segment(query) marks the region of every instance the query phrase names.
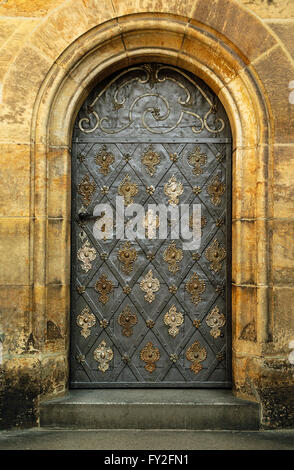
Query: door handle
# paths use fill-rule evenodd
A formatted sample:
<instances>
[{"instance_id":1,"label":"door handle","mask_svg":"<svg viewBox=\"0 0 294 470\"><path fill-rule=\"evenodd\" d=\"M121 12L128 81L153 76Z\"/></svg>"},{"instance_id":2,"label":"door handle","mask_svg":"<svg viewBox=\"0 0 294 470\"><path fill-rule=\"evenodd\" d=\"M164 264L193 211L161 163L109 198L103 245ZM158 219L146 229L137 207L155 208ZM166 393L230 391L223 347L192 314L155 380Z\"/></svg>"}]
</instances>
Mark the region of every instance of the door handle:
<instances>
[{"instance_id":1,"label":"door handle","mask_svg":"<svg viewBox=\"0 0 294 470\"><path fill-rule=\"evenodd\" d=\"M80 212L82 213L78 213L78 217L79 221L86 222L88 220L98 219L102 217L105 213L102 212L101 215L97 216L95 216L86 212Z\"/></svg>"}]
</instances>

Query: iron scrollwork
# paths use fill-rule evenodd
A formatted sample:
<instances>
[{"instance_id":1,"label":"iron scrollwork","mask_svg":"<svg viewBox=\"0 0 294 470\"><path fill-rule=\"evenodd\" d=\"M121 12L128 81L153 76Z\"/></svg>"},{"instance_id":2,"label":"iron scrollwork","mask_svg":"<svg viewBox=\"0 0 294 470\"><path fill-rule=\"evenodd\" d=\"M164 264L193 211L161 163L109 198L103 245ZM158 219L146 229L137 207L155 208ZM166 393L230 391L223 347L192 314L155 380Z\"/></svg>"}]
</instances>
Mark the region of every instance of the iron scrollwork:
<instances>
[{"instance_id":1,"label":"iron scrollwork","mask_svg":"<svg viewBox=\"0 0 294 470\"><path fill-rule=\"evenodd\" d=\"M215 105L202 87L187 74L173 66L144 64L145 65L131 67L127 71L123 71L106 85L93 100L87 108L88 117L81 118L78 123L80 130L88 135L98 129L106 134L115 134L129 128L135 121L138 116L134 111L139 101L146 100L146 106L140 117L141 124L146 131L155 134L167 134L180 126L184 118L191 116L190 126L193 133L200 134L204 129L213 134L219 134L225 127L224 121L221 117L214 118L214 126L209 125L209 121L216 111ZM99 101L111 87L115 90L112 100L113 104L113 109L122 125L114 128L111 123L111 116L99 116L98 105ZM174 92L178 94L177 103L179 108L171 123L171 109L168 98L160 92L160 85L168 81L173 82ZM193 100L190 92L184 81L189 82L195 87L196 91L207 104L208 110L203 116L192 110ZM149 84L150 92L145 92L138 96L136 94L127 96L127 91L133 83ZM165 128L161 128L158 124L167 120ZM171 75L171 72L178 75L178 79ZM158 91L153 90L156 83ZM153 125L149 125L151 119L153 119ZM154 106L149 104L154 99ZM130 79L126 76L131 73Z\"/></svg>"}]
</instances>

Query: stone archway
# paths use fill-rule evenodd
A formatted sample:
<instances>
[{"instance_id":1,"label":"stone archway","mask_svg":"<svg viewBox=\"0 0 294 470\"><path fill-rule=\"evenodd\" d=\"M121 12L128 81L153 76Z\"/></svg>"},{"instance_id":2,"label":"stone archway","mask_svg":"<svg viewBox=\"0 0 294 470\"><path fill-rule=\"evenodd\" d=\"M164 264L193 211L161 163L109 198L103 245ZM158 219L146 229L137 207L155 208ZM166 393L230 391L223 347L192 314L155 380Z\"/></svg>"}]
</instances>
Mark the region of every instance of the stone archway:
<instances>
[{"instance_id":1,"label":"stone archway","mask_svg":"<svg viewBox=\"0 0 294 470\"><path fill-rule=\"evenodd\" d=\"M233 384L239 395L256 399L252 385L259 378L263 345L268 341L268 268L267 264L268 234L267 226L268 208L267 198L269 146L271 131L268 125L268 105L265 101L261 86L253 69L248 67L243 55L231 42L225 41L212 29L173 14L149 14L145 16L130 15L120 18L118 23L109 21L90 30L72 44L61 55L48 74L36 101L32 128L33 152L36 183L34 199L36 219L34 225L34 302L39 315L43 318L58 321L62 334L54 344L52 351L56 355L51 360L61 372L59 392L67 388L70 266L70 151L72 128L79 107L95 84L110 73L130 64L155 61L177 65L193 73L207 83L219 97L229 117L233 135L233 232L232 236L233 350Z\"/></svg>"}]
</instances>

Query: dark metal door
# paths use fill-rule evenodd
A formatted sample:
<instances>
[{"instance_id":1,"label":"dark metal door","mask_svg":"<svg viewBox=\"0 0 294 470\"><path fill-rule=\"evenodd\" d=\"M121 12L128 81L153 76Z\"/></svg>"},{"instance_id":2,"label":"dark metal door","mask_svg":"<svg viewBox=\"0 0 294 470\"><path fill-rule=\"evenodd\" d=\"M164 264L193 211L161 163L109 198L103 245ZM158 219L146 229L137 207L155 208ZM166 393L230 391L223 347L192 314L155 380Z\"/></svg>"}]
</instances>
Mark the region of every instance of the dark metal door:
<instances>
[{"instance_id":1,"label":"dark metal door","mask_svg":"<svg viewBox=\"0 0 294 470\"><path fill-rule=\"evenodd\" d=\"M72 283L71 306L71 386L75 388L116 387L229 387L231 383L230 245L231 137L229 121L219 100L202 81L172 66L156 64L143 64L120 72L97 86L86 100L79 113L74 127L72 157ZM97 204L106 203L112 205L115 222L116 196L123 197L125 209L133 202L141 204L147 212L148 204L164 204L176 207L182 204L201 204L201 245L197 251L184 250L181 238L160 239L155 236L161 223L156 215L142 223L147 237L133 240L116 238L117 225L114 225L112 237L103 226L105 237L98 240L95 236L95 225L99 219L94 209ZM174 221L170 218L167 225L170 235Z\"/></svg>"}]
</instances>

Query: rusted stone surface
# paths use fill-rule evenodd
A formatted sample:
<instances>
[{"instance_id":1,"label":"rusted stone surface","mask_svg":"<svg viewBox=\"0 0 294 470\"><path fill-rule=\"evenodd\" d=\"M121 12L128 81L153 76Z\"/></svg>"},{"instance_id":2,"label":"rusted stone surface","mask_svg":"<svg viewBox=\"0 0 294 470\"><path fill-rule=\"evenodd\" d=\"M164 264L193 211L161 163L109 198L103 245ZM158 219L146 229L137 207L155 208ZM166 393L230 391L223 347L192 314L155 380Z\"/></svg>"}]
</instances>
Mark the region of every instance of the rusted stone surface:
<instances>
[{"instance_id":1,"label":"rusted stone surface","mask_svg":"<svg viewBox=\"0 0 294 470\"><path fill-rule=\"evenodd\" d=\"M51 285L47 287L48 305L46 315L46 321L45 350L47 352L64 352L68 345L69 325L70 302L69 295L69 291L67 287L59 285ZM60 314L61 310L63 312L67 312L66 316Z\"/></svg>"},{"instance_id":2,"label":"rusted stone surface","mask_svg":"<svg viewBox=\"0 0 294 470\"><path fill-rule=\"evenodd\" d=\"M248 325L252 324L256 325L255 310L255 306L257 299L257 288L249 286L232 286L232 308L238 312L238 315L235 316L235 321L233 325L234 331L234 338L249 341L256 340L256 336L253 340L253 336L245 335L245 331L248 329Z\"/></svg>"},{"instance_id":3,"label":"rusted stone surface","mask_svg":"<svg viewBox=\"0 0 294 470\"><path fill-rule=\"evenodd\" d=\"M294 284L294 271L293 267L294 261L294 246L293 242L294 232L294 221L274 220L271 224L272 237L273 245L272 249L273 283L280 285Z\"/></svg>"},{"instance_id":4,"label":"rusted stone surface","mask_svg":"<svg viewBox=\"0 0 294 470\"><path fill-rule=\"evenodd\" d=\"M42 360L41 379L41 399L44 395L45 398L52 396L52 397L65 392L68 380L68 368L67 359L66 355L57 355L53 357L46 357Z\"/></svg>"},{"instance_id":5,"label":"rusted stone surface","mask_svg":"<svg viewBox=\"0 0 294 470\"><path fill-rule=\"evenodd\" d=\"M232 282L238 284L242 284L255 285L257 282L257 272L256 268L257 262L257 252L256 239L257 225L255 220L237 220L232 222L232 273L233 271ZM241 248L245 246L247 247L246 252Z\"/></svg>"},{"instance_id":6,"label":"rusted stone surface","mask_svg":"<svg viewBox=\"0 0 294 470\"><path fill-rule=\"evenodd\" d=\"M113 0L114 9L117 16L121 16L130 14L135 13L151 12L158 13L162 12L171 13L181 16L190 17L192 14L195 4L195 0L187 0L184 2L176 0L164 1L166 0L126 0L122 2L121 0Z\"/></svg>"},{"instance_id":7,"label":"rusted stone surface","mask_svg":"<svg viewBox=\"0 0 294 470\"><path fill-rule=\"evenodd\" d=\"M0 187L0 216L28 217L30 214L29 199L30 201L30 145L14 145L8 144L6 145L0 144L0 153L1 157L0 162L0 180L2 183Z\"/></svg>"},{"instance_id":8,"label":"rusted stone surface","mask_svg":"<svg viewBox=\"0 0 294 470\"><path fill-rule=\"evenodd\" d=\"M293 301L294 295L294 284L286 286L275 286L273 289L273 303L274 307L273 312L273 340L274 348L276 353L289 355L290 351L289 348L289 344L294 338L294 305Z\"/></svg>"},{"instance_id":9,"label":"rusted stone surface","mask_svg":"<svg viewBox=\"0 0 294 470\"><path fill-rule=\"evenodd\" d=\"M258 15L262 18L283 18L287 19L290 18L294 18L294 5L292 0L236 0L241 4Z\"/></svg>"},{"instance_id":10,"label":"rusted stone surface","mask_svg":"<svg viewBox=\"0 0 294 470\"><path fill-rule=\"evenodd\" d=\"M16 18L14 21L12 18L6 19L0 16L0 82L5 81L5 75L8 71L10 64L14 62L15 58L20 50L22 49L27 38L33 29L37 24L38 19L28 19L24 21Z\"/></svg>"},{"instance_id":11,"label":"rusted stone surface","mask_svg":"<svg viewBox=\"0 0 294 470\"><path fill-rule=\"evenodd\" d=\"M274 149L274 173L273 194L274 216L276 218L293 218L294 214L294 187L292 183L294 180L294 145L289 146L276 146ZM293 113L294 111L294 105L293 107Z\"/></svg>"},{"instance_id":12,"label":"rusted stone surface","mask_svg":"<svg viewBox=\"0 0 294 470\"><path fill-rule=\"evenodd\" d=\"M274 135L276 143L293 143L293 106L289 100L289 84L294 75L294 69L293 65L286 54L281 47L274 49L255 63L254 67L264 87L271 106L271 111L273 115L274 123Z\"/></svg>"},{"instance_id":13,"label":"rusted stone surface","mask_svg":"<svg viewBox=\"0 0 294 470\"><path fill-rule=\"evenodd\" d=\"M30 128L33 109L37 93L42 82L51 65L44 57L35 50L24 46L23 48L10 67L3 84L2 95L2 105L0 108L0 142L30 143Z\"/></svg>"},{"instance_id":14,"label":"rusted stone surface","mask_svg":"<svg viewBox=\"0 0 294 470\"><path fill-rule=\"evenodd\" d=\"M70 273L69 272L68 256L68 252L70 245L70 223L68 220L60 219L52 219L54 218L48 220L47 230L48 236L47 268L47 284L68 285Z\"/></svg>"},{"instance_id":15,"label":"rusted stone surface","mask_svg":"<svg viewBox=\"0 0 294 470\"><path fill-rule=\"evenodd\" d=\"M287 360L270 358L262 361L261 374L257 387L258 396L262 406L262 427L267 429L280 428L289 428L294 426L294 401L293 390L294 384L293 369L293 365L289 364Z\"/></svg>"},{"instance_id":16,"label":"rusted stone surface","mask_svg":"<svg viewBox=\"0 0 294 470\"><path fill-rule=\"evenodd\" d=\"M29 267L30 259L29 244L30 224L28 219L24 218L6 218L2 217L0 220L0 256L1 260L0 279L0 285L21 286L29 286L30 282L29 275Z\"/></svg>"},{"instance_id":17,"label":"rusted stone surface","mask_svg":"<svg viewBox=\"0 0 294 470\"><path fill-rule=\"evenodd\" d=\"M230 0L212 0L208 3L207 0L197 0L196 7L193 16L194 19L208 25L221 33L240 49L246 58L253 60L259 55L275 45L275 40L270 34L256 18L251 16L249 20L247 11L241 9L237 3Z\"/></svg>"},{"instance_id":18,"label":"rusted stone surface","mask_svg":"<svg viewBox=\"0 0 294 470\"><path fill-rule=\"evenodd\" d=\"M30 427L38 425L39 407L40 383L40 364L38 359L25 357L23 358L15 358L6 362L3 368L4 372L4 378L2 382L2 390L0 390L0 429Z\"/></svg>"},{"instance_id":19,"label":"rusted stone surface","mask_svg":"<svg viewBox=\"0 0 294 470\"><path fill-rule=\"evenodd\" d=\"M32 336L31 321L31 290L26 287L20 286L0 286L0 303L1 307L0 314L0 322L1 332L3 335L3 348L2 352L5 358L7 354L12 355L18 355L30 352L34 347L34 337Z\"/></svg>"},{"instance_id":20,"label":"rusted stone surface","mask_svg":"<svg viewBox=\"0 0 294 470\"><path fill-rule=\"evenodd\" d=\"M93 27L112 19L114 15L111 3L107 0L72 0L71 2L67 2L63 7L54 11L47 21L40 25L31 37L31 42L45 55L54 60L73 42Z\"/></svg>"},{"instance_id":21,"label":"rusted stone surface","mask_svg":"<svg viewBox=\"0 0 294 470\"><path fill-rule=\"evenodd\" d=\"M284 45L288 50L294 59L294 33L293 35L294 27L294 18L292 21L286 22L283 21L279 23L280 22L269 22L267 23L270 27L283 43ZM294 16L294 7L293 9L293 18ZM294 5L291 1L292 6ZM289 15L286 17L289 18Z\"/></svg>"},{"instance_id":22,"label":"rusted stone surface","mask_svg":"<svg viewBox=\"0 0 294 470\"><path fill-rule=\"evenodd\" d=\"M31 1L23 0L0 0L0 16L18 17L42 17L48 14L52 10L61 5L66 0L29 0Z\"/></svg>"},{"instance_id":23,"label":"rusted stone surface","mask_svg":"<svg viewBox=\"0 0 294 470\"><path fill-rule=\"evenodd\" d=\"M71 157L70 152L66 149L57 149L53 148L46 153L47 157L47 174L49 178L47 192L48 192L47 207L47 217L60 218L66 217L70 212L70 197L71 193L69 173L70 169ZM64 195L68 195L65 198Z\"/></svg>"}]
</instances>

